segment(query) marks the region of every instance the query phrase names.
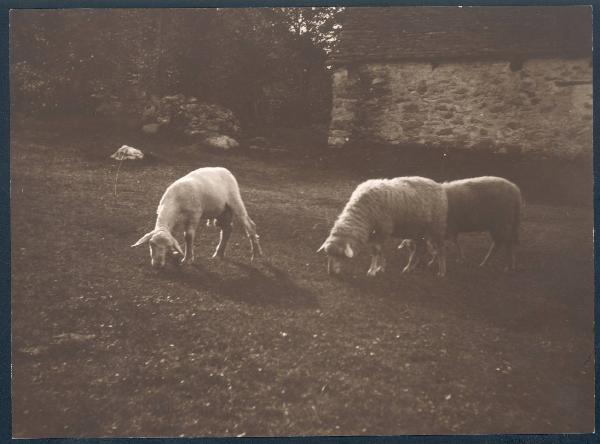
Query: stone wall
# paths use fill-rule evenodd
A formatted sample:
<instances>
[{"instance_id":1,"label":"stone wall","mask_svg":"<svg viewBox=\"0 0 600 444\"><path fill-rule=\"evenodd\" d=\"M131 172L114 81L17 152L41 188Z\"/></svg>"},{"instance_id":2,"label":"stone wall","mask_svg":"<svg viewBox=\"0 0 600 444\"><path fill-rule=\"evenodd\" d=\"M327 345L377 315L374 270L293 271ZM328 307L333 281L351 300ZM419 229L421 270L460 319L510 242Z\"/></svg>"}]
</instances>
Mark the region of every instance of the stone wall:
<instances>
[{"instance_id":1,"label":"stone wall","mask_svg":"<svg viewBox=\"0 0 600 444\"><path fill-rule=\"evenodd\" d=\"M526 155L556 158L576 158L592 156L592 69L591 58L569 59L533 59L522 62L470 62L434 64L417 62L352 64L337 67L333 76L333 101L329 140L329 145L340 146L350 143L378 145L420 145L445 149L474 150L503 153L520 153Z\"/></svg>"}]
</instances>

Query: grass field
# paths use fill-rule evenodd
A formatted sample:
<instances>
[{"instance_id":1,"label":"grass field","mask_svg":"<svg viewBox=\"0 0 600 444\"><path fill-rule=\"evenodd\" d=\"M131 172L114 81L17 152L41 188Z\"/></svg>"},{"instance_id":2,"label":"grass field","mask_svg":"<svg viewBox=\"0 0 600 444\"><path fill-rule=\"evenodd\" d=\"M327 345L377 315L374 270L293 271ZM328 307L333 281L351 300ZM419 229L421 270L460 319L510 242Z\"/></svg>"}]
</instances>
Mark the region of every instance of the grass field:
<instances>
[{"instance_id":1,"label":"grass field","mask_svg":"<svg viewBox=\"0 0 600 444\"><path fill-rule=\"evenodd\" d=\"M592 432L594 408L592 208L541 206L528 201L524 208L518 272L505 275L497 262L482 270L476 266L489 244L484 234L463 237L467 264L455 263L456 252L451 245L447 279L437 279L429 269L401 276L406 257L388 245L388 272L373 279L365 277L369 258L361 257L341 279L326 275L325 258L315 253L354 187L368 175L297 166L288 161L206 153L153 164L121 166L115 195L117 164L106 157L121 145L85 136L69 141L60 134L25 129L12 132L12 371L13 435L17 437L131 436L234 436L540 433ZM249 246L238 225L229 244L227 261L209 260L219 237L215 228L203 228L196 241L197 264L160 273L150 268L148 249L128 247L153 227L156 207L166 185L194 168L210 165L226 166L237 176L248 211L258 227L266 259L249 264Z\"/></svg>"}]
</instances>

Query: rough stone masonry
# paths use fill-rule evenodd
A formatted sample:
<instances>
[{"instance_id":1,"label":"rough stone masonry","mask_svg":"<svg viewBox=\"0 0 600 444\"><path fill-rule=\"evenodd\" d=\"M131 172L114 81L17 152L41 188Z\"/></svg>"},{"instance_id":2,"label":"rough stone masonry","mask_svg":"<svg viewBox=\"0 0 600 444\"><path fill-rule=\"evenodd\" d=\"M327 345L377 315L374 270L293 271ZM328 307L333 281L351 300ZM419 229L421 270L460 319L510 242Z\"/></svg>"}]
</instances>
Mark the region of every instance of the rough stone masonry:
<instances>
[{"instance_id":1,"label":"rough stone masonry","mask_svg":"<svg viewBox=\"0 0 600 444\"><path fill-rule=\"evenodd\" d=\"M477 48L472 49L473 58L439 59L436 52L427 53L421 60L401 59L402 51L379 43L379 60L372 56L374 50L365 50L361 57L360 48L352 47L353 54L344 60L338 52L333 77L333 105L328 144L335 146L357 143L437 147L573 159L592 155L592 66L591 51L552 57L535 48L543 57L522 53L515 56L498 52L498 57L477 59ZM355 30L364 24L357 20L349 20L346 38L360 42L363 34ZM420 28L412 31L425 53L427 40L423 41L420 31L430 29L436 17L431 18ZM380 31L380 39L399 39L397 27L391 32ZM416 14L427 15L427 8L411 8ZM555 32L556 22L550 22L545 32ZM474 38L480 34L475 26L472 30ZM369 11L370 17L374 21L374 12ZM511 29L506 25L501 30Z\"/></svg>"}]
</instances>

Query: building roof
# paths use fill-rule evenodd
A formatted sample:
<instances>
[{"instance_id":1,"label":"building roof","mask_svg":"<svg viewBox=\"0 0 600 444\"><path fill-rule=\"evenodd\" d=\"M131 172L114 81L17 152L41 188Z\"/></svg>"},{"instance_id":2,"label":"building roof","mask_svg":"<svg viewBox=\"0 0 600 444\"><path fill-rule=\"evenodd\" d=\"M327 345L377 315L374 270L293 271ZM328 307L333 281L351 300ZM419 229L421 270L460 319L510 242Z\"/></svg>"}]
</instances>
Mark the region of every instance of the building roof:
<instances>
[{"instance_id":1,"label":"building roof","mask_svg":"<svg viewBox=\"0 0 600 444\"><path fill-rule=\"evenodd\" d=\"M592 44L592 9L588 6L491 6L469 7L446 6L442 7L407 6L393 7L350 7L342 14L343 26L336 49L330 54L330 61L336 65L371 62L421 61L440 62L454 60L487 60L491 59L516 60L532 58L591 56Z\"/></svg>"}]
</instances>

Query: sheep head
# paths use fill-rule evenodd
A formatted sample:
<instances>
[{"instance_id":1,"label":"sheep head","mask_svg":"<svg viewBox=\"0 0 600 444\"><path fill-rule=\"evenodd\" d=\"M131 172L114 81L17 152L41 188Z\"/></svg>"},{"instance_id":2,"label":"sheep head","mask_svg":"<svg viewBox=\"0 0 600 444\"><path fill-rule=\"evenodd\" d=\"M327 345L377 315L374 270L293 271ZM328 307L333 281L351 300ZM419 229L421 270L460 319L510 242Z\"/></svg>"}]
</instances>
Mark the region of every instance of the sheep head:
<instances>
[{"instance_id":1,"label":"sheep head","mask_svg":"<svg viewBox=\"0 0 600 444\"><path fill-rule=\"evenodd\" d=\"M173 237L169 231L162 229L158 229L151 232L147 233L135 243L131 246L134 247L149 241L150 249L151 263L154 268L163 268L166 262L167 253L172 253L176 252L184 256L184 254L177 240Z\"/></svg>"},{"instance_id":2,"label":"sheep head","mask_svg":"<svg viewBox=\"0 0 600 444\"><path fill-rule=\"evenodd\" d=\"M410 239L403 239L401 243L399 244L398 249L407 249L408 253L413 253L417 248L416 242L414 240Z\"/></svg>"},{"instance_id":3,"label":"sheep head","mask_svg":"<svg viewBox=\"0 0 600 444\"><path fill-rule=\"evenodd\" d=\"M340 274L342 270L343 261L353 258L355 254L350 242L337 238L328 238L317 251L318 252L324 251L327 255L328 258L327 269L328 274Z\"/></svg>"}]
</instances>

